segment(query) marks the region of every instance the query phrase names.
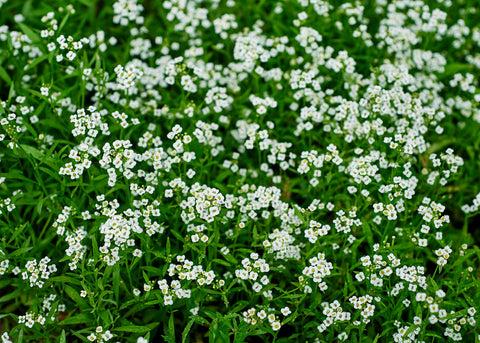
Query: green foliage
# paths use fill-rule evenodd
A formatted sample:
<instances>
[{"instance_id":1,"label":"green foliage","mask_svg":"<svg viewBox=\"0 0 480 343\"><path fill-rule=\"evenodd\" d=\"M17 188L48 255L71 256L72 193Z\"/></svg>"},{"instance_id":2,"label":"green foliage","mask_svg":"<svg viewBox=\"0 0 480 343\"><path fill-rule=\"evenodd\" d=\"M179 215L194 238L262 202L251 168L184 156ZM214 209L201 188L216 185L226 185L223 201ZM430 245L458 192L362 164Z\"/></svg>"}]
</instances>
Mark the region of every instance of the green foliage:
<instances>
[{"instance_id":1,"label":"green foliage","mask_svg":"<svg viewBox=\"0 0 480 343\"><path fill-rule=\"evenodd\" d=\"M480 145L480 85L480 16L475 1L319 1L307 0L217 1L195 0L24 1L0 0L0 331L2 342L278 342L394 342L479 341L479 285Z\"/></svg>"}]
</instances>

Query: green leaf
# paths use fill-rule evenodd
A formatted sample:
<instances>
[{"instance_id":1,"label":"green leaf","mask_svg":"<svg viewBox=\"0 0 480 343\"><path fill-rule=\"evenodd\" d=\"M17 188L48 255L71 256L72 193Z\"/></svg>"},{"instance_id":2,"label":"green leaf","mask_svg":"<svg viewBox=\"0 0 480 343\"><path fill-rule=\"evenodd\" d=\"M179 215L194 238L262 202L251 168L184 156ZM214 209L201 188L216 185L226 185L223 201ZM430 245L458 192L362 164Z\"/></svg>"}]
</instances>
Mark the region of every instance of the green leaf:
<instances>
[{"instance_id":1,"label":"green leaf","mask_svg":"<svg viewBox=\"0 0 480 343\"><path fill-rule=\"evenodd\" d=\"M21 329L20 330L18 337L18 343L22 343L23 341L23 337L24 333L23 328Z\"/></svg>"},{"instance_id":2,"label":"green leaf","mask_svg":"<svg viewBox=\"0 0 480 343\"><path fill-rule=\"evenodd\" d=\"M91 322L91 318L84 314L78 314L59 322L62 325L71 325L87 323Z\"/></svg>"},{"instance_id":3,"label":"green leaf","mask_svg":"<svg viewBox=\"0 0 480 343\"><path fill-rule=\"evenodd\" d=\"M79 294L79 292L75 290L75 289L68 285L65 285L64 288L65 291L70 298L80 307L87 307L87 305L85 301Z\"/></svg>"},{"instance_id":4,"label":"green leaf","mask_svg":"<svg viewBox=\"0 0 480 343\"><path fill-rule=\"evenodd\" d=\"M231 265L231 264L224 260L218 259L213 259L212 262L223 265L227 267L230 267Z\"/></svg>"},{"instance_id":5,"label":"green leaf","mask_svg":"<svg viewBox=\"0 0 480 343\"><path fill-rule=\"evenodd\" d=\"M50 165L53 165L55 166L59 163L54 158L50 157L48 157L42 152L36 148L24 144L20 144L20 146L25 152L41 162L46 162Z\"/></svg>"},{"instance_id":6,"label":"green leaf","mask_svg":"<svg viewBox=\"0 0 480 343\"><path fill-rule=\"evenodd\" d=\"M374 243L373 242L373 233L370 226L367 222L362 222L362 228L365 234L366 239L370 246L371 247L373 247Z\"/></svg>"},{"instance_id":7,"label":"green leaf","mask_svg":"<svg viewBox=\"0 0 480 343\"><path fill-rule=\"evenodd\" d=\"M168 326L168 333L170 338L174 341L175 341L175 324L174 319L174 315L173 311L170 315Z\"/></svg>"},{"instance_id":8,"label":"green leaf","mask_svg":"<svg viewBox=\"0 0 480 343\"><path fill-rule=\"evenodd\" d=\"M77 279L72 277L66 276L57 276L49 278L49 281L57 282L61 282L74 284L79 285L81 284L80 280Z\"/></svg>"},{"instance_id":9,"label":"green leaf","mask_svg":"<svg viewBox=\"0 0 480 343\"><path fill-rule=\"evenodd\" d=\"M11 300L12 299L16 298L20 294L22 290L21 289L17 289L12 292L1 297L0 298L0 303L6 302Z\"/></svg>"},{"instance_id":10,"label":"green leaf","mask_svg":"<svg viewBox=\"0 0 480 343\"><path fill-rule=\"evenodd\" d=\"M183 236L182 238L182 235L175 230L170 230L170 231L180 242L185 243L185 240Z\"/></svg>"},{"instance_id":11,"label":"green leaf","mask_svg":"<svg viewBox=\"0 0 480 343\"><path fill-rule=\"evenodd\" d=\"M92 247L94 260L98 260L99 251L98 248L98 244L96 240L95 236L92 236L91 241L92 239Z\"/></svg>"},{"instance_id":12,"label":"green leaf","mask_svg":"<svg viewBox=\"0 0 480 343\"><path fill-rule=\"evenodd\" d=\"M33 247L23 247L25 248L20 248L10 254L10 257L14 257L16 256L23 255L27 252L33 249ZM22 228L23 229L25 226L22 227ZM19 231L21 231L20 229Z\"/></svg>"},{"instance_id":13,"label":"green leaf","mask_svg":"<svg viewBox=\"0 0 480 343\"><path fill-rule=\"evenodd\" d=\"M132 299L122 304L119 309L121 310L125 308L129 307L133 304L134 304L139 300L135 299Z\"/></svg>"},{"instance_id":14,"label":"green leaf","mask_svg":"<svg viewBox=\"0 0 480 343\"><path fill-rule=\"evenodd\" d=\"M69 18L70 14L68 11L65 16L63 18L58 28L57 33L57 34L62 31L63 28Z\"/></svg>"},{"instance_id":15,"label":"green leaf","mask_svg":"<svg viewBox=\"0 0 480 343\"><path fill-rule=\"evenodd\" d=\"M116 328L113 329L113 331L127 332L136 333L141 333L139 334L145 333L151 330L151 329L145 326L140 326L131 325L127 326L124 326Z\"/></svg>"},{"instance_id":16,"label":"green leaf","mask_svg":"<svg viewBox=\"0 0 480 343\"><path fill-rule=\"evenodd\" d=\"M119 301L119 293L120 275L120 268L119 264L115 264L115 265L113 268L113 288L115 299L118 304Z\"/></svg>"},{"instance_id":17,"label":"green leaf","mask_svg":"<svg viewBox=\"0 0 480 343\"><path fill-rule=\"evenodd\" d=\"M62 330L62 332L60 338L59 343L66 343L66 335L65 330Z\"/></svg>"},{"instance_id":18,"label":"green leaf","mask_svg":"<svg viewBox=\"0 0 480 343\"><path fill-rule=\"evenodd\" d=\"M31 69L43 61L48 59L49 55L47 54L40 56L35 59L30 63L27 66L27 70ZM25 89L25 90L37 95L39 97L43 97L41 94L41 93L34 91L30 89Z\"/></svg>"},{"instance_id":19,"label":"green leaf","mask_svg":"<svg viewBox=\"0 0 480 343\"><path fill-rule=\"evenodd\" d=\"M0 67L0 78L1 78L6 82L9 87L12 81L6 70L1 66Z\"/></svg>"},{"instance_id":20,"label":"green leaf","mask_svg":"<svg viewBox=\"0 0 480 343\"><path fill-rule=\"evenodd\" d=\"M195 321L194 319L191 319L187 324L184 330L183 329L182 338L182 343L186 343L187 341L188 335L191 328Z\"/></svg>"},{"instance_id":21,"label":"green leaf","mask_svg":"<svg viewBox=\"0 0 480 343\"><path fill-rule=\"evenodd\" d=\"M41 40L38 34L34 32L31 28L26 25L22 23L17 23L20 28L23 32L25 34L29 37L32 42L37 43L35 42L40 42Z\"/></svg>"}]
</instances>

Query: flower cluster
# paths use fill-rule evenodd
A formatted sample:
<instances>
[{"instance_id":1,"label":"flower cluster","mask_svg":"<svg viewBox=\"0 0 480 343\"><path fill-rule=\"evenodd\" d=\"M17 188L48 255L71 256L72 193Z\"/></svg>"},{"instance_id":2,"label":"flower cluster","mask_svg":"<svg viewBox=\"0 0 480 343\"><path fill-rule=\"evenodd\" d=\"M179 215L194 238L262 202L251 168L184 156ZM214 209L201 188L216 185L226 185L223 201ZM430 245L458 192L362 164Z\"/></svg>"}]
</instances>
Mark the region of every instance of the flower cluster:
<instances>
[{"instance_id":1,"label":"flower cluster","mask_svg":"<svg viewBox=\"0 0 480 343\"><path fill-rule=\"evenodd\" d=\"M49 279L51 274L57 272L57 268L56 264L48 264L52 261L47 255L39 261L35 260L31 260L27 262L21 274L23 280L28 280L30 287L37 287L42 288L47 280Z\"/></svg>"}]
</instances>

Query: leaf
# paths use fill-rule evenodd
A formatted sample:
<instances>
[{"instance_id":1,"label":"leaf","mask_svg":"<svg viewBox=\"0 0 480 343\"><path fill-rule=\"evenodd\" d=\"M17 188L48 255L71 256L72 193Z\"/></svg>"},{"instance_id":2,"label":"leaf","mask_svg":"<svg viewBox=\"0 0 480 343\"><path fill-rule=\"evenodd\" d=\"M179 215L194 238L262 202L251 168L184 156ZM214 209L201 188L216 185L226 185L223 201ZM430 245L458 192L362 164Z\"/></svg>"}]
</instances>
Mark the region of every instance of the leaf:
<instances>
[{"instance_id":1,"label":"leaf","mask_svg":"<svg viewBox=\"0 0 480 343\"><path fill-rule=\"evenodd\" d=\"M212 262L223 265L227 267L229 267L232 265L226 261L219 259L213 259Z\"/></svg>"},{"instance_id":2,"label":"leaf","mask_svg":"<svg viewBox=\"0 0 480 343\"><path fill-rule=\"evenodd\" d=\"M98 244L96 240L95 236L92 236L92 247L94 260L98 260L99 251L98 248Z\"/></svg>"},{"instance_id":3,"label":"leaf","mask_svg":"<svg viewBox=\"0 0 480 343\"><path fill-rule=\"evenodd\" d=\"M238 312L246 307L249 303L249 302L245 300L241 300L236 302L235 306L232 307L230 311L232 313L234 313Z\"/></svg>"},{"instance_id":4,"label":"leaf","mask_svg":"<svg viewBox=\"0 0 480 343\"><path fill-rule=\"evenodd\" d=\"M69 283L79 285L82 283L77 279L72 277L66 276L57 276L49 278L49 281L60 282Z\"/></svg>"},{"instance_id":5,"label":"leaf","mask_svg":"<svg viewBox=\"0 0 480 343\"><path fill-rule=\"evenodd\" d=\"M195 321L194 319L191 319L187 324L182 334L182 343L185 343L187 340L189 332L191 328Z\"/></svg>"},{"instance_id":6,"label":"leaf","mask_svg":"<svg viewBox=\"0 0 480 343\"><path fill-rule=\"evenodd\" d=\"M12 81L6 70L1 66L0 67L0 78L1 78L6 82L9 87Z\"/></svg>"},{"instance_id":7,"label":"leaf","mask_svg":"<svg viewBox=\"0 0 480 343\"><path fill-rule=\"evenodd\" d=\"M31 28L26 25L22 23L17 23L20 28L23 32L25 34L29 37L32 42L37 43L35 42L40 42L41 40L38 34L34 32Z\"/></svg>"},{"instance_id":8,"label":"leaf","mask_svg":"<svg viewBox=\"0 0 480 343\"><path fill-rule=\"evenodd\" d=\"M151 329L145 326L140 326L131 325L127 326L124 326L116 328L113 329L113 331L127 332L136 333L145 333L151 330Z\"/></svg>"},{"instance_id":9,"label":"leaf","mask_svg":"<svg viewBox=\"0 0 480 343\"><path fill-rule=\"evenodd\" d=\"M167 238L166 247L166 255L168 256L170 254L171 246L170 240L168 236Z\"/></svg>"},{"instance_id":10,"label":"leaf","mask_svg":"<svg viewBox=\"0 0 480 343\"><path fill-rule=\"evenodd\" d=\"M16 256L23 255L27 252L33 249L33 247L23 247L25 248L20 248L10 254L10 257L14 257ZM25 226L22 228L23 229ZM20 231L22 230L17 230Z\"/></svg>"},{"instance_id":11,"label":"leaf","mask_svg":"<svg viewBox=\"0 0 480 343\"><path fill-rule=\"evenodd\" d=\"M0 303L6 302L17 297L21 292L21 289L16 289L16 290L12 292L1 297L0 298Z\"/></svg>"},{"instance_id":12,"label":"leaf","mask_svg":"<svg viewBox=\"0 0 480 343\"><path fill-rule=\"evenodd\" d=\"M36 148L24 144L20 144L20 146L25 152L41 162L48 162L49 165L52 165L56 166L58 162L54 159L52 157L48 157L42 152Z\"/></svg>"},{"instance_id":13,"label":"leaf","mask_svg":"<svg viewBox=\"0 0 480 343\"><path fill-rule=\"evenodd\" d=\"M115 299L118 304L119 301L119 293L120 275L120 268L118 264L115 264L114 268L113 266L113 288Z\"/></svg>"},{"instance_id":14,"label":"leaf","mask_svg":"<svg viewBox=\"0 0 480 343\"><path fill-rule=\"evenodd\" d=\"M66 335L65 330L62 330L62 332L60 338L59 343L66 343Z\"/></svg>"},{"instance_id":15,"label":"leaf","mask_svg":"<svg viewBox=\"0 0 480 343\"><path fill-rule=\"evenodd\" d=\"M370 226L367 222L363 222L362 225L363 230L368 243L369 243L370 247L373 247L374 243L373 242L373 233Z\"/></svg>"},{"instance_id":16,"label":"leaf","mask_svg":"<svg viewBox=\"0 0 480 343\"><path fill-rule=\"evenodd\" d=\"M91 318L90 318L84 314L78 314L59 322L62 325L70 325L81 324L91 322Z\"/></svg>"},{"instance_id":17,"label":"leaf","mask_svg":"<svg viewBox=\"0 0 480 343\"><path fill-rule=\"evenodd\" d=\"M47 59L48 59L49 55L46 54L38 57L30 63L27 66L27 70L31 69L43 61ZM27 89L25 89L25 90L30 92L36 94L38 97L42 97L41 93L34 91L36 92L31 92L33 90Z\"/></svg>"},{"instance_id":18,"label":"leaf","mask_svg":"<svg viewBox=\"0 0 480 343\"><path fill-rule=\"evenodd\" d=\"M170 231L177 239L183 243L185 243L185 240L183 236L182 238L182 235L175 230L170 230Z\"/></svg>"},{"instance_id":19,"label":"leaf","mask_svg":"<svg viewBox=\"0 0 480 343\"><path fill-rule=\"evenodd\" d=\"M57 31L57 35L60 31L61 32L69 17L70 13L67 11L66 15L65 15L60 24Z\"/></svg>"},{"instance_id":20,"label":"leaf","mask_svg":"<svg viewBox=\"0 0 480 343\"><path fill-rule=\"evenodd\" d=\"M18 343L22 343L23 341L23 335L24 333L23 328L21 329L20 330L18 337Z\"/></svg>"},{"instance_id":21,"label":"leaf","mask_svg":"<svg viewBox=\"0 0 480 343\"><path fill-rule=\"evenodd\" d=\"M174 317L174 313L172 312L169 319L168 328L168 332L169 338L173 340L174 343L175 339L175 326Z\"/></svg>"},{"instance_id":22,"label":"leaf","mask_svg":"<svg viewBox=\"0 0 480 343\"><path fill-rule=\"evenodd\" d=\"M124 303L120 306L119 310L121 310L125 308L130 307L131 305L136 303L137 301L136 299L132 299Z\"/></svg>"},{"instance_id":23,"label":"leaf","mask_svg":"<svg viewBox=\"0 0 480 343\"><path fill-rule=\"evenodd\" d=\"M74 288L70 287L72 286L65 285L64 288L65 291L70 298L80 307L87 307L87 305L85 301Z\"/></svg>"}]
</instances>

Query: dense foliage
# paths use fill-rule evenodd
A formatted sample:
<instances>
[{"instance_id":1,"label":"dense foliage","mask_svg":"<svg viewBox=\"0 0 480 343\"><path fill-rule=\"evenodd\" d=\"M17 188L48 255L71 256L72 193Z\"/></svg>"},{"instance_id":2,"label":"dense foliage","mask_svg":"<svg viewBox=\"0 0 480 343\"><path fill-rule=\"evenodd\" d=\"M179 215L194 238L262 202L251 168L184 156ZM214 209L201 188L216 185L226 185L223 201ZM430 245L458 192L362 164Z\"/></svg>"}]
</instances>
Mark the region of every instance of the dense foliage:
<instances>
[{"instance_id":1,"label":"dense foliage","mask_svg":"<svg viewBox=\"0 0 480 343\"><path fill-rule=\"evenodd\" d=\"M310 0L143 0L49 0L0 0L0 331L2 342L273 342L411 342L480 341L479 315L480 111L480 14L475 0L334 1Z\"/></svg>"}]
</instances>

